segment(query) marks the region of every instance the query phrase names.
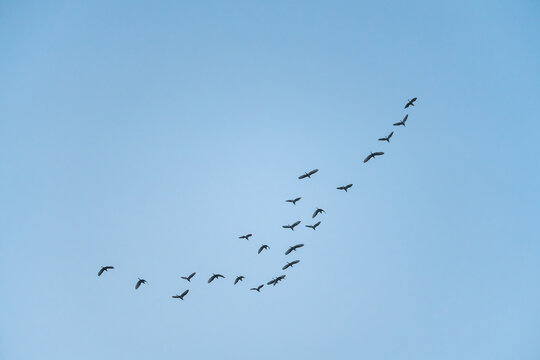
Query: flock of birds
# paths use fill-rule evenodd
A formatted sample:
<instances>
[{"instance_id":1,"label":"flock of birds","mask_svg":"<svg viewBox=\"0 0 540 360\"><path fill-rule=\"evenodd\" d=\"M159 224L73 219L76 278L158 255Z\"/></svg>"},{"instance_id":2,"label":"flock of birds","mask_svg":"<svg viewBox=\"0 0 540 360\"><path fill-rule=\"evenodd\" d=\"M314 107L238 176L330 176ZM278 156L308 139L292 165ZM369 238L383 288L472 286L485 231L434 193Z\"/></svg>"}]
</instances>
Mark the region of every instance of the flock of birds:
<instances>
[{"instance_id":1,"label":"flock of birds","mask_svg":"<svg viewBox=\"0 0 540 360\"><path fill-rule=\"evenodd\" d=\"M285 279L286 275L282 274L267 282L266 285L276 286L281 281ZM299 180L310 178L320 170L314 169L297 177ZM373 158L384 155L384 152L372 152L362 161L366 163ZM305 246L301 243L289 247L285 252L285 256ZM301 224L301 221L297 221L291 224L283 225L282 228L294 231L297 226ZM208 280L208 285L215 280L226 277L224 275L213 273ZM281 270L286 270L301 262L297 259L285 264ZM179 295L173 295L172 298L183 300L185 296L190 292L188 288ZM98 272L99 277L105 272L115 268L110 266L102 266ZM395 131L391 131L387 136L378 139L378 141L385 141L389 143ZM139 278L135 285L135 291L143 284L148 284L145 279ZM407 113L402 120L393 124L393 126L404 126L408 118ZM196 276L196 271L186 276L180 277L190 283L192 279ZM311 216L314 218L326 212L322 209L318 207ZM354 185L349 183L348 185L340 186L335 189L342 190L346 192ZM252 291L260 292L265 285L264 283L249 289ZM312 225L305 225L305 227L315 230L321 224L321 220ZM415 97L409 100L404 107L406 109L414 104L417 98ZM234 284L235 285L244 280L245 276L240 275L235 277ZM286 202L295 204L302 199L300 196L295 198L286 200ZM271 248L267 245L263 244L258 250L258 254ZM238 237L241 239L249 240L254 235L250 233Z\"/></svg>"}]
</instances>

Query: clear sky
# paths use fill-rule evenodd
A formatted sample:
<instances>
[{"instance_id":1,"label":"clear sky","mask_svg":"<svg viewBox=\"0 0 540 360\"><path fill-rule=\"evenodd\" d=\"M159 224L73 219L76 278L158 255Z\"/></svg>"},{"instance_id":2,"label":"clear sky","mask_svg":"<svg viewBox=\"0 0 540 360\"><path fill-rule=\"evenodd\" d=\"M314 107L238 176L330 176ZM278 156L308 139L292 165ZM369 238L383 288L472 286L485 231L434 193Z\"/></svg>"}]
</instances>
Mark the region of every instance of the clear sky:
<instances>
[{"instance_id":1,"label":"clear sky","mask_svg":"<svg viewBox=\"0 0 540 360\"><path fill-rule=\"evenodd\" d=\"M537 360L540 356L540 197L539 193L540 5L537 1L363 2L359 1L0 1L0 359L360 359ZM286 281L257 293L248 289L285 272ZM327 210L317 231L305 228L317 206ZM296 177L313 167L321 170L311 180L301 181ZM362 159L371 151L385 151L385 155L363 165ZM302 225L293 232L280 226L302 219ZM227 276L209 285L206 280L215 271ZM301 259L295 268L281 271L286 260ZM305 243L296 253L284 256L287 246ZM117 269L96 277L101 265L113 265ZM391 126L408 112L407 128ZM417 106L403 110L406 100L417 95ZM349 182L355 184L348 194L334 189ZM303 198L295 207L283 201L296 195ZM136 278L143 277L150 283L135 291ZM394 129L391 144L376 141ZM184 302L170 297L190 288ZM235 275L247 276L243 284L232 286ZM196 270L192 284L179 278ZM259 245L270 244L270 251L257 255ZM250 241L237 239L248 231L254 234Z\"/></svg>"}]
</instances>

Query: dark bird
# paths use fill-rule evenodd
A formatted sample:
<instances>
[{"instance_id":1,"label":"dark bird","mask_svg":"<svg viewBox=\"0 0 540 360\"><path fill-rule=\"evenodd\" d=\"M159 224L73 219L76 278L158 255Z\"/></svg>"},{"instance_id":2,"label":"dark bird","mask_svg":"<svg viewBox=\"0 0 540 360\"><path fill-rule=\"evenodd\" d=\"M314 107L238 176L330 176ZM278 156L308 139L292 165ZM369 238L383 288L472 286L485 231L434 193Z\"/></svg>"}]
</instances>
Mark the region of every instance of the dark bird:
<instances>
[{"instance_id":1,"label":"dark bird","mask_svg":"<svg viewBox=\"0 0 540 360\"><path fill-rule=\"evenodd\" d=\"M239 239L244 239L249 240L249 239L252 235L251 233L249 234L247 234L239 237Z\"/></svg>"},{"instance_id":2,"label":"dark bird","mask_svg":"<svg viewBox=\"0 0 540 360\"><path fill-rule=\"evenodd\" d=\"M263 245L259 248L258 253L259 254L264 250L266 249L267 251L269 248L269 246L267 245Z\"/></svg>"},{"instance_id":3,"label":"dark bird","mask_svg":"<svg viewBox=\"0 0 540 360\"><path fill-rule=\"evenodd\" d=\"M274 286L278 284L279 282L280 281L285 279L286 275L281 275L277 277L272 279L272 280L267 283L267 285L272 285Z\"/></svg>"},{"instance_id":4,"label":"dark bird","mask_svg":"<svg viewBox=\"0 0 540 360\"><path fill-rule=\"evenodd\" d=\"M294 232L294 227L295 227L301 223L301 221L296 221L296 222L290 225L285 225L281 227L286 228L293 230Z\"/></svg>"},{"instance_id":5,"label":"dark bird","mask_svg":"<svg viewBox=\"0 0 540 360\"><path fill-rule=\"evenodd\" d=\"M114 268L113 266L102 266L98 273L98 276L101 276L103 272L107 271L111 269L115 269Z\"/></svg>"},{"instance_id":6,"label":"dark bird","mask_svg":"<svg viewBox=\"0 0 540 360\"><path fill-rule=\"evenodd\" d=\"M314 213L313 212L312 218L315 218L318 214L322 213L326 213L325 212L323 209L317 208Z\"/></svg>"},{"instance_id":7,"label":"dark bird","mask_svg":"<svg viewBox=\"0 0 540 360\"><path fill-rule=\"evenodd\" d=\"M135 289L138 289L139 288L141 284L147 284L147 281L143 279L138 278L138 280L135 286Z\"/></svg>"},{"instance_id":8,"label":"dark bird","mask_svg":"<svg viewBox=\"0 0 540 360\"><path fill-rule=\"evenodd\" d=\"M394 132L392 131L388 136L381 138L378 139L378 141L387 141L388 143L390 142L390 138L392 137Z\"/></svg>"},{"instance_id":9,"label":"dark bird","mask_svg":"<svg viewBox=\"0 0 540 360\"><path fill-rule=\"evenodd\" d=\"M307 178L311 178L311 174L312 175L318 172L319 171L318 169L314 169L314 170L308 172L303 174L304 175L299 176L298 179L303 179L307 177Z\"/></svg>"},{"instance_id":10,"label":"dark bird","mask_svg":"<svg viewBox=\"0 0 540 360\"><path fill-rule=\"evenodd\" d=\"M259 285L259 286L255 288L251 288L250 290L254 290L258 292L260 292L261 288L265 285L263 284Z\"/></svg>"},{"instance_id":11,"label":"dark bird","mask_svg":"<svg viewBox=\"0 0 540 360\"><path fill-rule=\"evenodd\" d=\"M316 230L316 229L321 223L321 221L318 222L313 225L305 225L306 227L311 228L314 230Z\"/></svg>"},{"instance_id":12,"label":"dark bird","mask_svg":"<svg viewBox=\"0 0 540 360\"><path fill-rule=\"evenodd\" d=\"M354 185L352 184L348 184L348 185L337 187L336 189L340 190L344 190L346 192Z\"/></svg>"},{"instance_id":13,"label":"dark bird","mask_svg":"<svg viewBox=\"0 0 540 360\"><path fill-rule=\"evenodd\" d=\"M393 124L393 126L405 126L403 127L407 126L405 124L408 118L408 114L406 114L402 121L398 122Z\"/></svg>"},{"instance_id":14,"label":"dark bird","mask_svg":"<svg viewBox=\"0 0 540 360\"><path fill-rule=\"evenodd\" d=\"M372 158L376 158L374 157L384 155L384 152L371 152L364 160L363 162L365 163L369 161Z\"/></svg>"},{"instance_id":15,"label":"dark bird","mask_svg":"<svg viewBox=\"0 0 540 360\"><path fill-rule=\"evenodd\" d=\"M242 276L237 276L234 282L234 286L235 285L240 281L244 281L242 280L246 277Z\"/></svg>"},{"instance_id":16,"label":"dark bird","mask_svg":"<svg viewBox=\"0 0 540 360\"><path fill-rule=\"evenodd\" d=\"M290 267L294 267L292 266L300 262L300 260L295 260L291 262L287 262L285 266L283 266L282 270L285 270Z\"/></svg>"},{"instance_id":17,"label":"dark bird","mask_svg":"<svg viewBox=\"0 0 540 360\"><path fill-rule=\"evenodd\" d=\"M189 291L189 290L190 289L186 290L180 295L176 295L171 297L176 299L177 298L178 298L182 300L184 300L183 297L184 299L185 295L187 295Z\"/></svg>"},{"instance_id":18,"label":"dark bird","mask_svg":"<svg viewBox=\"0 0 540 360\"><path fill-rule=\"evenodd\" d=\"M299 201L301 198L302 197L298 197L294 199L286 200L286 202L294 203L292 204L295 205L297 201Z\"/></svg>"},{"instance_id":19,"label":"dark bird","mask_svg":"<svg viewBox=\"0 0 540 360\"><path fill-rule=\"evenodd\" d=\"M290 247L289 248L285 253L285 255L287 255L291 253L293 251L295 251L299 248L304 246L304 244L298 244Z\"/></svg>"},{"instance_id":20,"label":"dark bird","mask_svg":"<svg viewBox=\"0 0 540 360\"><path fill-rule=\"evenodd\" d=\"M410 106L414 106L414 103L417 99L417 97L412 98L414 99L409 99L407 103L404 108L406 109L407 108Z\"/></svg>"},{"instance_id":21,"label":"dark bird","mask_svg":"<svg viewBox=\"0 0 540 360\"><path fill-rule=\"evenodd\" d=\"M215 279L222 278L226 278L223 275L219 274L214 274L209 278L208 283L210 283Z\"/></svg>"},{"instance_id":22,"label":"dark bird","mask_svg":"<svg viewBox=\"0 0 540 360\"><path fill-rule=\"evenodd\" d=\"M189 283L191 279L195 276L196 272L191 273L189 276L185 277L183 276L180 278L187 280Z\"/></svg>"}]
</instances>

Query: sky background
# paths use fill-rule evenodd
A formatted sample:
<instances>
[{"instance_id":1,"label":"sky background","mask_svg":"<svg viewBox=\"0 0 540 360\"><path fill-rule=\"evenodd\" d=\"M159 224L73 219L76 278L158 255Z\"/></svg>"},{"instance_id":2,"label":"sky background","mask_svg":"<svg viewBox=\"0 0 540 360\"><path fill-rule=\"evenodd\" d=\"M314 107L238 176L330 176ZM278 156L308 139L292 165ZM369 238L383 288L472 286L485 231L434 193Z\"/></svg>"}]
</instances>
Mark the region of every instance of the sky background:
<instances>
[{"instance_id":1,"label":"sky background","mask_svg":"<svg viewBox=\"0 0 540 360\"><path fill-rule=\"evenodd\" d=\"M389 1L207 1L0 1L0 359L293 359L538 359L540 355L540 196L539 187L540 5L537 1ZM327 210L317 231L304 228L316 206ZM285 272L286 281L257 293L247 290ZM384 156L362 164L369 151L385 151ZM321 171L303 182L296 177L316 167ZM302 224L294 233L280 226L302 219ZM286 260L301 259L295 268L281 271ZM227 278L206 284L212 272L223 273ZM287 246L305 243L296 253L284 256ZM117 269L96 277L101 265L113 265ZM415 108L402 109L408 98L419 97ZM406 129L391 126L409 113ZM391 144L376 141L394 129ZM303 197L296 207L283 201L295 196ZM347 194L334 188L349 183L355 184ZM232 286L235 275L246 275L245 283ZM170 297L190 288L183 302ZM137 276L150 283L134 291ZM196 270L192 284L179 278ZM270 251L257 255L259 245L270 244ZM249 242L236 237L249 232L254 234Z\"/></svg>"}]
</instances>

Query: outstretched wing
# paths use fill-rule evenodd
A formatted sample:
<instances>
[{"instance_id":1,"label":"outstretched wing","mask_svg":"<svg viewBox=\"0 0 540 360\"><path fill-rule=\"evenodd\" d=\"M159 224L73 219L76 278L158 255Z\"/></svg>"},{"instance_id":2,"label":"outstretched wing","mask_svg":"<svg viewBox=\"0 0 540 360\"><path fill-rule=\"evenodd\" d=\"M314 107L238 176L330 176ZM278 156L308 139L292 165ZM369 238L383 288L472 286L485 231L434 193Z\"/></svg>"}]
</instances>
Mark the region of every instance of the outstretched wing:
<instances>
[{"instance_id":1,"label":"outstretched wing","mask_svg":"<svg viewBox=\"0 0 540 360\"><path fill-rule=\"evenodd\" d=\"M379 156L384 155L384 152L376 152L372 154L375 156Z\"/></svg>"},{"instance_id":2,"label":"outstretched wing","mask_svg":"<svg viewBox=\"0 0 540 360\"><path fill-rule=\"evenodd\" d=\"M213 275L208 279L208 283L211 283L216 277Z\"/></svg>"},{"instance_id":3,"label":"outstretched wing","mask_svg":"<svg viewBox=\"0 0 540 360\"><path fill-rule=\"evenodd\" d=\"M345 186L345 189L348 189L352 187L353 185L354 184L349 184Z\"/></svg>"},{"instance_id":4,"label":"outstretched wing","mask_svg":"<svg viewBox=\"0 0 540 360\"><path fill-rule=\"evenodd\" d=\"M296 249L300 248L304 246L304 244L298 244L293 247Z\"/></svg>"},{"instance_id":5,"label":"outstretched wing","mask_svg":"<svg viewBox=\"0 0 540 360\"><path fill-rule=\"evenodd\" d=\"M258 254L260 254L264 248L264 246L261 246L258 251Z\"/></svg>"},{"instance_id":6,"label":"outstretched wing","mask_svg":"<svg viewBox=\"0 0 540 360\"><path fill-rule=\"evenodd\" d=\"M286 255L290 254L293 250L293 247L291 247L285 252L285 256Z\"/></svg>"},{"instance_id":7,"label":"outstretched wing","mask_svg":"<svg viewBox=\"0 0 540 360\"><path fill-rule=\"evenodd\" d=\"M298 179L303 179L309 176L306 174L302 174L304 175L299 176Z\"/></svg>"},{"instance_id":8,"label":"outstretched wing","mask_svg":"<svg viewBox=\"0 0 540 360\"><path fill-rule=\"evenodd\" d=\"M408 117L408 114L406 114L401 123L403 124L407 121Z\"/></svg>"},{"instance_id":9,"label":"outstretched wing","mask_svg":"<svg viewBox=\"0 0 540 360\"><path fill-rule=\"evenodd\" d=\"M399 126L403 124L400 122L396 122L398 123L394 123L393 126Z\"/></svg>"},{"instance_id":10,"label":"outstretched wing","mask_svg":"<svg viewBox=\"0 0 540 360\"><path fill-rule=\"evenodd\" d=\"M281 227L285 228L289 228L292 226L288 225L284 225Z\"/></svg>"},{"instance_id":11,"label":"outstretched wing","mask_svg":"<svg viewBox=\"0 0 540 360\"><path fill-rule=\"evenodd\" d=\"M385 141L388 139L386 138L379 138L378 141Z\"/></svg>"},{"instance_id":12,"label":"outstretched wing","mask_svg":"<svg viewBox=\"0 0 540 360\"><path fill-rule=\"evenodd\" d=\"M188 289L184 291L180 296L181 299L183 299L183 297L189 293L189 289Z\"/></svg>"},{"instance_id":13,"label":"outstretched wing","mask_svg":"<svg viewBox=\"0 0 540 360\"><path fill-rule=\"evenodd\" d=\"M138 289L140 286L142 282L140 279L136 284L135 289Z\"/></svg>"},{"instance_id":14,"label":"outstretched wing","mask_svg":"<svg viewBox=\"0 0 540 360\"><path fill-rule=\"evenodd\" d=\"M99 270L98 275L99 276L103 275L102 274L105 270L105 268L103 267Z\"/></svg>"},{"instance_id":15,"label":"outstretched wing","mask_svg":"<svg viewBox=\"0 0 540 360\"><path fill-rule=\"evenodd\" d=\"M365 163L369 161L373 156L374 155L370 154L362 161Z\"/></svg>"},{"instance_id":16,"label":"outstretched wing","mask_svg":"<svg viewBox=\"0 0 540 360\"><path fill-rule=\"evenodd\" d=\"M394 132L392 131L387 137L387 139L390 139L393 135Z\"/></svg>"},{"instance_id":17,"label":"outstretched wing","mask_svg":"<svg viewBox=\"0 0 540 360\"><path fill-rule=\"evenodd\" d=\"M286 265L282 267L282 270L285 270L291 266L290 263L287 263Z\"/></svg>"},{"instance_id":18,"label":"outstretched wing","mask_svg":"<svg viewBox=\"0 0 540 360\"><path fill-rule=\"evenodd\" d=\"M196 272L194 272L187 277L190 279L196 275Z\"/></svg>"},{"instance_id":19,"label":"outstretched wing","mask_svg":"<svg viewBox=\"0 0 540 360\"><path fill-rule=\"evenodd\" d=\"M318 222L312 226L317 227L321 224L321 221Z\"/></svg>"},{"instance_id":20,"label":"outstretched wing","mask_svg":"<svg viewBox=\"0 0 540 360\"><path fill-rule=\"evenodd\" d=\"M293 228L300 224L301 222L302 221L297 221L290 226Z\"/></svg>"},{"instance_id":21,"label":"outstretched wing","mask_svg":"<svg viewBox=\"0 0 540 360\"><path fill-rule=\"evenodd\" d=\"M177 298L181 298L181 296L175 295L171 297L176 299Z\"/></svg>"},{"instance_id":22,"label":"outstretched wing","mask_svg":"<svg viewBox=\"0 0 540 360\"><path fill-rule=\"evenodd\" d=\"M301 261L299 260L295 260L290 263L291 266L299 263Z\"/></svg>"},{"instance_id":23,"label":"outstretched wing","mask_svg":"<svg viewBox=\"0 0 540 360\"><path fill-rule=\"evenodd\" d=\"M315 169L311 171L307 174L310 176L318 172L320 170L317 169Z\"/></svg>"}]
</instances>

